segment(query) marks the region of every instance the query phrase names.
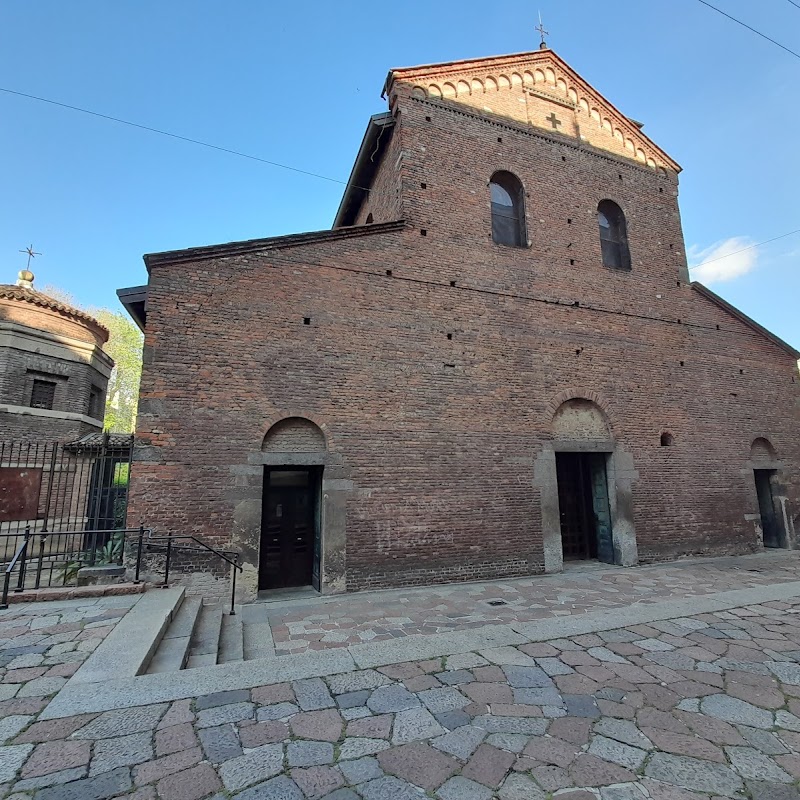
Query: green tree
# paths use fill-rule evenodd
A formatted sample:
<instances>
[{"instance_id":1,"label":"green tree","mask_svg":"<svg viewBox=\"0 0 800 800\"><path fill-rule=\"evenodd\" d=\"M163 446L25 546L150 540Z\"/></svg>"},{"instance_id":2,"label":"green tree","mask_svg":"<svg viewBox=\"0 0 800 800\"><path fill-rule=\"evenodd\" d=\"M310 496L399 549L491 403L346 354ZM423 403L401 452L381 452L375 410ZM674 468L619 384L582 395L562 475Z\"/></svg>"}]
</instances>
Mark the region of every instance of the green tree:
<instances>
[{"instance_id":1,"label":"green tree","mask_svg":"<svg viewBox=\"0 0 800 800\"><path fill-rule=\"evenodd\" d=\"M138 401L138 396L142 367L143 334L125 314L104 308L88 308L80 306L70 293L58 287L46 285L40 292L62 303L79 309L91 315L109 330L109 339L103 349L112 357L115 363L107 388L104 429L112 432L125 433L134 433Z\"/></svg>"}]
</instances>

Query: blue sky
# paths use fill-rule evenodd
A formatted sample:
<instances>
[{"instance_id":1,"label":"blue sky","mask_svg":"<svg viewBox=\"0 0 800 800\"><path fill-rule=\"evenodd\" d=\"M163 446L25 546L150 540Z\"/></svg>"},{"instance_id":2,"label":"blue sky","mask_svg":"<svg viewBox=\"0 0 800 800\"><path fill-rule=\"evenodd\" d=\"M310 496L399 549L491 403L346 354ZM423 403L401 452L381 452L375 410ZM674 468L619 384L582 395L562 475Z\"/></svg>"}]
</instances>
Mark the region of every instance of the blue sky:
<instances>
[{"instance_id":1,"label":"blue sky","mask_svg":"<svg viewBox=\"0 0 800 800\"><path fill-rule=\"evenodd\" d=\"M345 181L370 114L386 110L379 94L388 68L536 49L537 6L502 0L491 3L409 0L402 4L339 2L276 3L252 0L117 0L4 0L0 6L0 86L61 101L213 143ZM330 227L343 184L302 175L0 92L0 282L12 282L25 260L17 251L32 242L43 255L36 260L37 285L60 285L84 304L117 307L115 288L147 282L142 253ZM800 61L692 0L539 0L552 47L625 113L645 123L645 131L681 164L681 211L691 264L800 228L800 159L798 153ZM716 262L697 271L717 292L794 345L800 348L800 234ZM794 49L800 51L800 10L786 0L716 0L716 4Z\"/></svg>"}]
</instances>

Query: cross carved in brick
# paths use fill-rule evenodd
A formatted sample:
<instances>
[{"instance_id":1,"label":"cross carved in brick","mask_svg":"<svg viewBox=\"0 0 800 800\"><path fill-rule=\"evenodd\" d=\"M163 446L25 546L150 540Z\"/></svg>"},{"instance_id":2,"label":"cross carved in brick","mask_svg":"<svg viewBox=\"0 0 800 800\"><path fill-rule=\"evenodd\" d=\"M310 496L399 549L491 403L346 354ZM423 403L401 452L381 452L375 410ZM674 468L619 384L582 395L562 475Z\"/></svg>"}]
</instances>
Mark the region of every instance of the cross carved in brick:
<instances>
[{"instance_id":1,"label":"cross carved in brick","mask_svg":"<svg viewBox=\"0 0 800 800\"><path fill-rule=\"evenodd\" d=\"M560 120L556 116L552 111L550 116L546 118L551 124L554 130L558 130L558 126L562 124Z\"/></svg>"}]
</instances>

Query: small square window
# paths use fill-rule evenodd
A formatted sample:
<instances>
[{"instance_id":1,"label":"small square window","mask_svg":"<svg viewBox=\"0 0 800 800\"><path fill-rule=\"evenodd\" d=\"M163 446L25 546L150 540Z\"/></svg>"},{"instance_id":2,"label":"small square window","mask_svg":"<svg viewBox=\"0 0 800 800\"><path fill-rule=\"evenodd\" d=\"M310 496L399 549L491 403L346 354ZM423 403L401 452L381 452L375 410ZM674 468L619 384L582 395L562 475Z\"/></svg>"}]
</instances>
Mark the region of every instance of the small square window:
<instances>
[{"instance_id":1,"label":"small square window","mask_svg":"<svg viewBox=\"0 0 800 800\"><path fill-rule=\"evenodd\" d=\"M37 379L34 379L32 388L30 406L34 408L49 410L53 409L56 386L55 382Z\"/></svg>"}]
</instances>

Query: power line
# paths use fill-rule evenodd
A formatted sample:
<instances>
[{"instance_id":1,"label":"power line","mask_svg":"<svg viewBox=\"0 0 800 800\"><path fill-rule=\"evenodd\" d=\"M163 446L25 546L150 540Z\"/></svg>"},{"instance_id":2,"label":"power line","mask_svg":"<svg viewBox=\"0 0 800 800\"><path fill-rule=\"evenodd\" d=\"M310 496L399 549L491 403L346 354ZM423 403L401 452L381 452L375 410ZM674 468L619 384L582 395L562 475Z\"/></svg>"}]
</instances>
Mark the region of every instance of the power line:
<instances>
[{"instance_id":1,"label":"power line","mask_svg":"<svg viewBox=\"0 0 800 800\"><path fill-rule=\"evenodd\" d=\"M689 268L689 270L694 270L706 265L732 256L764 245L795 234L800 233L800 229L795 230L762 242L754 244L736 251L708 260Z\"/></svg>"},{"instance_id":2,"label":"power line","mask_svg":"<svg viewBox=\"0 0 800 800\"><path fill-rule=\"evenodd\" d=\"M794 51L763 33L715 6L705 0L697 0L699 2L736 23L746 28L752 32L772 43L799 59L800 59L800 53ZM789 0L793 5L797 5L793 0Z\"/></svg>"},{"instance_id":3,"label":"power line","mask_svg":"<svg viewBox=\"0 0 800 800\"><path fill-rule=\"evenodd\" d=\"M800 4L799 4L793 0L787 0L789 3L799 9L800 9Z\"/></svg>"},{"instance_id":4,"label":"power line","mask_svg":"<svg viewBox=\"0 0 800 800\"><path fill-rule=\"evenodd\" d=\"M272 166L343 185L347 186L348 182L260 157L207 142L105 114L54 100L6 88L0 87L1 92L42 102L132 127L229 154L266 164ZM369 191L367 187L353 187Z\"/></svg>"}]
</instances>

